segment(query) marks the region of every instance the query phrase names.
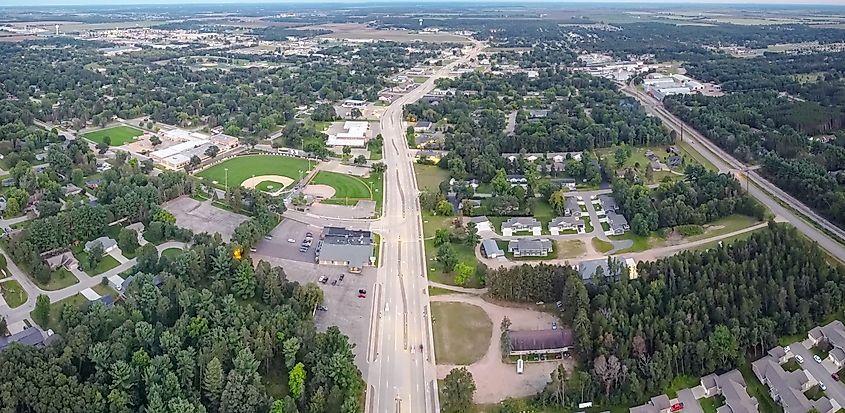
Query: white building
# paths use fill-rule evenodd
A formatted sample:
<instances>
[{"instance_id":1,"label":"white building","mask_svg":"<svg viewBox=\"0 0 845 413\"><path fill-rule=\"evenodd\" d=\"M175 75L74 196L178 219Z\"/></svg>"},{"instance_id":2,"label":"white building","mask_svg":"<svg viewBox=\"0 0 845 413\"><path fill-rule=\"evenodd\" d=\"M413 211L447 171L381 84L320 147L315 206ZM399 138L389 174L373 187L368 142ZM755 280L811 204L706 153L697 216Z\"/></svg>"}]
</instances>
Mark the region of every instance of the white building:
<instances>
[{"instance_id":1,"label":"white building","mask_svg":"<svg viewBox=\"0 0 845 413\"><path fill-rule=\"evenodd\" d=\"M347 108L362 108L366 107L367 102L363 100L347 99L342 103L342 107Z\"/></svg>"},{"instance_id":2,"label":"white building","mask_svg":"<svg viewBox=\"0 0 845 413\"><path fill-rule=\"evenodd\" d=\"M343 126L344 131L333 135L329 135L327 141L327 146L341 146L364 147L366 144L367 136L366 136L369 129L369 123L365 121L346 121Z\"/></svg>"}]
</instances>

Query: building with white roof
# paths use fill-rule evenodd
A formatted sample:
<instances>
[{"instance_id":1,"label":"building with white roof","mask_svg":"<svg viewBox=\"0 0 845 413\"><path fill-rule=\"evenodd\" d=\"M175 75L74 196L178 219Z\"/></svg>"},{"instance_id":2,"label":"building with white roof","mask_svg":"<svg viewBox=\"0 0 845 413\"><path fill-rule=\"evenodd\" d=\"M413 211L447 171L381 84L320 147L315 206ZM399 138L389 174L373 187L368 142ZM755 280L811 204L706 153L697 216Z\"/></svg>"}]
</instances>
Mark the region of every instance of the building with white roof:
<instances>
[{"instance_id":1,"label":"building with white roof","mask_svg":"<svg viewBox=\"0 0 845 413\"><path fill-rule=\"evenodd\" d=\"M363 147L366 145L367 135L369 128L369 122L365 121L346 121L343 126L344 131L338 133L333 135L329 135L327 141L327 146L342 146Z\"/></svg>"}]
</instances>

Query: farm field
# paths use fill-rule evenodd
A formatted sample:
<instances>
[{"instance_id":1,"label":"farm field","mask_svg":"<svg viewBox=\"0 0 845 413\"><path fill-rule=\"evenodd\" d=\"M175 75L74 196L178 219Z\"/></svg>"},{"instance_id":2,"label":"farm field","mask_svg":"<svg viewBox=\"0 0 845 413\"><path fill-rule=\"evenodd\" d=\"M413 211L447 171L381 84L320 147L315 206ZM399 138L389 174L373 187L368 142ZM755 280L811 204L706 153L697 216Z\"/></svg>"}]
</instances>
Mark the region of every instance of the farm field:
<instances>
[{"instance_id":1,"label":"farm field","mask_svg":"<svg viewBox=\"0 0 845 413\"><path fill-rule=\"evenodd\" d=\"M103 143L105 137L110 137L110 146L120 146L133 141L138 136L144 135L142 130L127 126L117 126L109 128L91 132L84 134L83 137L97 143Z\"/></svg>"},{"instance_id":2,"label":"farm field","mask_svg":"<svg viewBox=\"0 0 845 413\"><path fill-rule=\"evenodd\" d=\"M228 168L228 185L232 186L241 184L247 179L253 176L270 175L280 175L296 180L300 178L300 171L305 175L311 168L310 162L304 159L273 155L248 155L232 158L211 167L197 174L200 177L212 181L216 181L217 185L221 186L225 184L227 177L226 169Z\"/></svg>"}]
</instances>

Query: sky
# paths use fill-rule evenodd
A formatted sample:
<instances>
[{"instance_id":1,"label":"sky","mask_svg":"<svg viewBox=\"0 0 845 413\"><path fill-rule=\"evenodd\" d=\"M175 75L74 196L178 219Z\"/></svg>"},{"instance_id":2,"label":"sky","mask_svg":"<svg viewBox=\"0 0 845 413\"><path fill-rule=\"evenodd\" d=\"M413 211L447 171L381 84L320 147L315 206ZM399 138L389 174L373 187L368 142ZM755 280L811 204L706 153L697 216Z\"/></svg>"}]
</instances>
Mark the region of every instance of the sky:
<instances>
[{"instance_id":1,"label":"sky","mask_svg":"<svg viewBox=\"0 0 845 413\"><path fill-rule=\"evenodd\" d=\"M411 4L445 2L441 0L367 0L363 1L355 0L267 0L132 0L0 0L0 6L41 6L64 5L107 5L112 6L116 5L173 4L243 4L247 3L282 4L293 4L302 5L310 3L329 3L362 5L368 3L389 3L394 4L403 2ZM647 0L646 3L667 3L688 5L707 4L766 4L789 5L811 5L815 4L834 5L845 5L845 0L712 0L696 1L674 0ZM637 0L569 0L564 2L553 0L529 0L533 2L553 2L558 5L569 3L644 3ZM483 3L512 3L519 4L524 2L509 0L483 0Z\"/></svg>"}]
</instances>

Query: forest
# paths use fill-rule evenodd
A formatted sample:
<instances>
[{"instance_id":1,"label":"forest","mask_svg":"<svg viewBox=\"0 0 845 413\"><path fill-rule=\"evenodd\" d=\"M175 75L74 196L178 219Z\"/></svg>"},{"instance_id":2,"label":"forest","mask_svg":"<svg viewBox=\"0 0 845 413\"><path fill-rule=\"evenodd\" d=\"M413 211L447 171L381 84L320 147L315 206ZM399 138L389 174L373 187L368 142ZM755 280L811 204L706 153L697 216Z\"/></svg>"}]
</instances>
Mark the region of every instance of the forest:
<instances>
[{"instance_id":1,"label":"forest","mask_svg":"<svg viewBox=\"0 0 845 413\"><path fill-rule=\"evenodd\" d=\"M573 328L576 339L576 356L582 364L569 378L567 387L578 391L567 391L566 405L574 406L583 401L599 401L603 404L640 405L651 396L665 392L672 379L680 375L698 377L735 368L748 358L755 359L777 344L778 337L803 333L835 314L841 315L845 302L845 268L830 266L824 252L789 226L770 223L769 228L753 235L748 239L701 251L690 251L652 262L638 263L639 278L612 282L599 278L586 284L572 267L526 265L488 271L487 282L491 294L498 299L526 302L563 300L563 319Z\"/></svg>"},{"instance_id":2,"label":"forest","mask_svg":"<svg viewBox=\"0 0 845 413\"><path fill-rule=\"evenodd\" d=\"M254 269L250 258L234 259L234 246L220 243L219 239L199 234L190 249L174 257L159 257L151 243L142 248L134 279L123 302L108 308L100 303L82 309L66 304L57 318L58 341L42 349L14 346L0 353L0 375L17 378L0 382L0 407L3 411L146 412L196 412L351 413L360 411L364 386L360 373L354 364L353 345L336 327L317 333L312 316L313 308L322 301L322 291L314 284L302 285L288 280L283 270L260 261ZM153 282L153 277L164 280L159 288Z\"/></svg>"},{"instance_id":3,"label":"forest","mask_svg":"<svg viewBox=\"0 0 845 413\"><path fill-rule=\"evenodd\" d=\"M702 165L689 165L685 170L685 180L672 183L663 182L656 188L650 189L642 184L633 184L624 179L616 179L613 184L613 196L619 204L621 211L630 221L631 230L637 234L645 236L658 229L690 224L702 225L733 214L743 214L762 220L765 215L765 208L745 192L738 181L730 175L707 171Z\"/></svg>"}]
</instances>

